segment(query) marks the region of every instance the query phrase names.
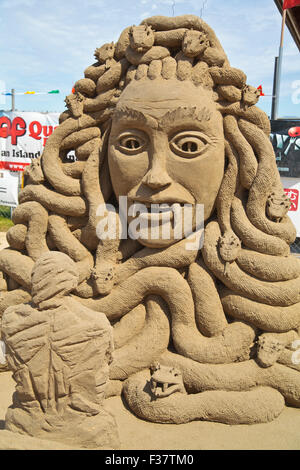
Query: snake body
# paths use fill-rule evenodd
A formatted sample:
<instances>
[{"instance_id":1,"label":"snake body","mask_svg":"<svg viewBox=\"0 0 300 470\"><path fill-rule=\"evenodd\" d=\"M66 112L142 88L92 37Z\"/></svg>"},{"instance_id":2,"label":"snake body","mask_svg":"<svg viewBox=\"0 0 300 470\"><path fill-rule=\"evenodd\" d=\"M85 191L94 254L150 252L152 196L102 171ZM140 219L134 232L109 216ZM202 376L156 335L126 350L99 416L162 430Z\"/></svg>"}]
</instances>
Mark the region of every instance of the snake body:
<instances>
[{"instance_id":1,"label":"snake body","mask_svg":"<svg viewBox=\"0 0 300 470\"><path fill-rule=\"evenodd\" d=\"M284 400L281 394L277 391L269 387L258 387L250 391L206 391L201 393L186 395L182 393L175 393L168 397L156 399L152 395L147 374L141 373L135 375L125 383L123 390L127 403L137 416L146 420L159 423L181 424L196 420L214 421L226 424L253 424L271 421L277 417L282 411L284 407Z\"/></svg>"},{"instance_id":2,"label":"snake body","mask_svg":"<svg viewBox=\"0 0 300 470\"><path fill-rule=\"evenodd\" d=\"M258 98L257 90L247 85L246 75L240 70L231 67L224 51L214 32L203 20L191 15L170 18L155 16L124 30L116 44L96 49L96 62L85 70L85 77L74 84L75 92L66 99L68 110L61 114L59 126L49 138L40 162L28 170L28 181L20 196L20 205L14 212L14 224L7 235L10 248L0 252L0 268L4 276L0 302L0 316L9 305L31 301L31 273L35 261L48 250L58 250L70 256L76 264L80 283L73 293L76 300L97 312L104 312L114 327L116 348L109 374L115 389L120 393L124 379L124 394L129 405L138 416L154 421L182 423L194 419L213 420L230 424L265 422L278 416L285 402L299 407L299 366L291 363L288 339L297 338L300 325L300 264L288 254L296 233L285 212L277 219L268 214L268 201L273 192L282 192L272 147L269 141L270 124L266 114L255 106ZM176 79L184 83L188 80L206 90L224 121L225 172L211 219L207 222L202 250L187 251L184 239L164 249L143 248L136 241L98 240L97 227L107 213L107 203L117 207L113 193L107 156L111 123L119 97L128 83ZM149 366L156 360L180 368L188 395L179 392L161 399L154 399L147 385ZM262 332L284 342L282 354L271 367L262 367L254 360L256 343ZM73 149L77 161L70 163L68 153ZM98 216L98 206L106 207L104 216ZM261 344L266 345L271 337L264 336Z\"/></svg>"}]
</instances>

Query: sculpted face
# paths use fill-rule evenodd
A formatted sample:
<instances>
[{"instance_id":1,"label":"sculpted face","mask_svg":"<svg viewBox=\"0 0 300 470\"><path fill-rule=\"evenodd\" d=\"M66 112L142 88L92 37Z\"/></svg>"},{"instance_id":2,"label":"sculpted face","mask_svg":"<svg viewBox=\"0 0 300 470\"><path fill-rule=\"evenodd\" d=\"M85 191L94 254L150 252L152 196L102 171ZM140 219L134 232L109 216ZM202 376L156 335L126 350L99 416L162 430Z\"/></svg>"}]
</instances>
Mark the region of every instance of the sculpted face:
<instances>
[{"instance_id":1,"label":"sculpted face","mask_svg":"<svg viewBox=\"0 0 300 470\"><path fill-rule=\"evenodd\" d=\"M134 203L142 203L148 208L152 204L191 204L193 208L193 223L195 227L195 204L204 204L204 219L211 217L224 172L224 141L222 115L217 111L209 91L194 86L192 82L173 80L147 80L133 81L126 88L121 96L114 114L110 136L108 153L109 165L113 188L116 196L128 196L128 206ZM150 233L139 240L144 246L157 247L168 246L176 241L172 231L168 240L161 238L151 239ZM149 221L158 214L147 215Z\"/></svg>"}]
</instances>

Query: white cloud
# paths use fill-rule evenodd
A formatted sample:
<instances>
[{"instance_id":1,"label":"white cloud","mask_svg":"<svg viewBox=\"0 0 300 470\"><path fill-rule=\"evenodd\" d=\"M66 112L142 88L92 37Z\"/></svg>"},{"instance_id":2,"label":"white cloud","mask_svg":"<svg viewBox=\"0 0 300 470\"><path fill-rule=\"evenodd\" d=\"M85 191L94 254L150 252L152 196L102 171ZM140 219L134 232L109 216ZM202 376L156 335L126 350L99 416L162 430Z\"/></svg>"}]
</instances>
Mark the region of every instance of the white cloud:
<instances>
[{"instance_id":1,"label":"white cloud","mask_svg":"<svg viewBox=\"0 0 300 470\"><path fill-rule=\"evenodd\" d=\"M0 79L5 81L9 87L35 88L60 87L68 90L75 80L83 76L83 70L94 61L94 49L106 42L116 41L124 28L154 14L165 15L172 15L173 4L175 15L190 14L200 15L204 0L141 0L137 2L114 0L107 2L103 0L46 0L42 2L35 0L1 0L2 13L0 33L0 42L4 45L9 37L10 43L9 52L2 48L0 52L1 74ZM257 86L262 84L266 93L272 93L274 58L278 53L281 19L274 2L266 0L207 0L203 10L203 18L216 32L232 65L245 71L249 83ZM299 79L300 59L299 53L288 31L286 31L284 48L283 71L282 75L283 93L285 93L285 83L292 83L294 79Z\"/></svg>"}]
</instances>

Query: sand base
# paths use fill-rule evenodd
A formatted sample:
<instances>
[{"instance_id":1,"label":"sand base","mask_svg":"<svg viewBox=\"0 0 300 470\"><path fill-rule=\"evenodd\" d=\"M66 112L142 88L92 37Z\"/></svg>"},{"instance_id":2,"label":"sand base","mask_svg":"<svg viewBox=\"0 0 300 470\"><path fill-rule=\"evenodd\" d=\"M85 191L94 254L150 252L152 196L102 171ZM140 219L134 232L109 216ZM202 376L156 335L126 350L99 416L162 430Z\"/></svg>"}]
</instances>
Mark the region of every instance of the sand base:
<instances>
[{"instance_id":1,"label":"sand base","mask_svg":"<svg viewBox=\"0 0 300 470\"><path fill-rule=\"evenodd\" d=\"M197 421L180 425L163 425L146 422L139 419L130 412L120 397L113 397L106 400L106 408L115 415L118 426L122 450L141 450L145 449L170 450L270 450L300 450L300 409L286 407L280 416L271 423L250 426L246 425L231 426L222 424ZM11 403L11 398L15 388L15 384L11 376L11 372L2 372L0 376L0 430L0 450L12 449L21 450L40 450L71 449L58 443L32 438L3 430L6 410Z\"/></svg>"},{"instance_id":2,"label":"sand base","mask_svg":"<svg viewBox=\"0 0 300 470\"><path fill-rule=\"evenodd\" d=\"M248 426L244 425L231 426L222 424L197 421L180 425L163 425L146 422L134 416L120 397L113 397L106 400L106 408L115 416L118 426L122 450L141 450L145 449L168 450L300 450L300 409L286 407L280 416L271 423ZM15 384L11 376L11 372L2 372L0 376L0 450L14 449L19 450L47 450L70 449L70 447L64 446L59 443L36 439L3 430L6 410L11 403L11 398L15 388ZM0 250L7 246L4 234L0 232Z\"/></svg>"}]
</instances>

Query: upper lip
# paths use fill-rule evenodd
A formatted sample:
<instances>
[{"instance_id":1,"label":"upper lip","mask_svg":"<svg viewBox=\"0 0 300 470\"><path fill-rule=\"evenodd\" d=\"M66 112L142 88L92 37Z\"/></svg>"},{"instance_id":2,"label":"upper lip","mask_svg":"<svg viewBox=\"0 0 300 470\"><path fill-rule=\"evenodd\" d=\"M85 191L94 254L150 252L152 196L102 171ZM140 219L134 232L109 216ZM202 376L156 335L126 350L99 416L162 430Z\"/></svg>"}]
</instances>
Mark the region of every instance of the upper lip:
<instances>
[{"instance_id":1,"label":"upper lip","mask_svg":"<svg viewBox=\"0 0 300 470\"><path fill-rule=\"evenodd\" d=\"M135 203L141 203L146 205L149 204L168 204L170 205L175 203L182 204L190 204L194 205L189 201L185 200L181 198L176 197L171 197L163 198L165 197L153 198L148 198L140 197L136 196L135 198L130 198L130 202Z\"/></svg>"}]
</instances>

